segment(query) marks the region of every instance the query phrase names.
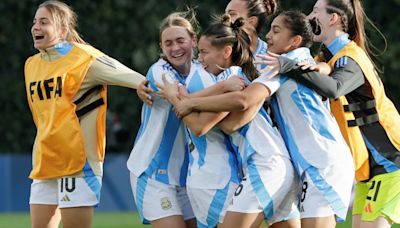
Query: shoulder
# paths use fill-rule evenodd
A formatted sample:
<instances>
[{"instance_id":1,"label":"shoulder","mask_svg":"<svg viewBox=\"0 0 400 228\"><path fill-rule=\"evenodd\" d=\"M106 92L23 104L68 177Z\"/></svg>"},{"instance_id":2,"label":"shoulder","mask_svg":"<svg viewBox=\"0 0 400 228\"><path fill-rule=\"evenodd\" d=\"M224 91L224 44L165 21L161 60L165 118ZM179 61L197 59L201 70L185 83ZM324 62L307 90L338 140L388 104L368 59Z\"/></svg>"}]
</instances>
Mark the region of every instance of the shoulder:
<instances>
[{"instance_id":1,"label":"shoulder","mask_svg":"<svg viewBox=\"0 0 400 228\"><path fill-rule=\"evenodd\" d=\"M105 54L96 48L88 44L74 43L73 44L75 47L76 48L81 50L91 55L92 55L97 58L105 55Z\"/></svg>"},{"instance_id":2,"label":"shoulder","mask_svg":"<svg viewBox=\"0 0 400 228\"><path fill-rule=\"evenodd\" d=\"M335 69L339 69L354 70L361 70L360 66L354 58L353 60L353 57L346 55L344 55L336 60L335 65L334 64Z\"/></svg>"},{"instance_id":3,"label":"shoulder","mask_svg":"<svg viewBox=\"0 0 400 228\"><path fill-rule=\"evenodd\" d=\"M31 63L36 60L36 61L39 60L40 60L41 56L40 58L40 53L38 53L36 54L31 56L26 59L25 63L25 67L26 67Z\"/></svg>"}]
</instances>

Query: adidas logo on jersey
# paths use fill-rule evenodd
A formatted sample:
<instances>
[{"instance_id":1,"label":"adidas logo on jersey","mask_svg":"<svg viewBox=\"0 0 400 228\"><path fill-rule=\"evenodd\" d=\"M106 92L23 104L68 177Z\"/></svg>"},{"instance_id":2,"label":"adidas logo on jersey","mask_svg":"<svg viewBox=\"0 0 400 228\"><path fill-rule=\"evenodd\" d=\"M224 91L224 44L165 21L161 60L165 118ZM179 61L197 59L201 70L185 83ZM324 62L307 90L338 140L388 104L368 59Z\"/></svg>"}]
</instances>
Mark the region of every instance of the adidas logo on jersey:
<instances>
[{"instance_id":1,"label":"adidas logo on jersey","mask_svg":"<svg viewBox=\"0 0 400 228\"><path fill-rule=\"evenodd\" d=\"M372 213L373 209L372 210L372 206L369 202L364 208L364 211L367 213Z\"/></svg>"},{"instance_id":2,"label":"adidas logo on jersey","mask_svg":"<svg viewBox=\"0 0 400 228\"><path fill-rule=\"evenodd\" d=\"M60 200L63 202L70 202L71 201L69 197L67 196L69 195L64 195L64 197Z\"/></svg>"}]
</instances>

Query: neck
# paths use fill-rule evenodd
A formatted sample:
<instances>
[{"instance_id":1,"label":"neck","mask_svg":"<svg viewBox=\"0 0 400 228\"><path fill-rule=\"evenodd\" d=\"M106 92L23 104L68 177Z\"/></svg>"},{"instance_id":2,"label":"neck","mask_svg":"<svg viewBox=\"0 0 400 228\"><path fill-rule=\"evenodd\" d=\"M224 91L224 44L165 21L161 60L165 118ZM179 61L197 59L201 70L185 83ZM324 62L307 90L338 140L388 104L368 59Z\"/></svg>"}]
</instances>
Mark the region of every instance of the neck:
<instances>
[{"instance_id":1,"label":"neck","mask_svg":"<svg viewBox=\"0 0 400 228\"><path fill-rule=\"evenodd\" d=\"M344 32L340 30L336 30L334 31L330 34L333 34L323 41L323 42L325 45L326 46L330 45L337 37L343 34L344 34Z\"/></svg>"},{"instance_id":2,"label":"neck","mask_svg":"<svg viewBox=\"0 0 400 228\"><path fill-rule=\"evenodd\" d=\"M253 54L257 49L259 40L258 42L258 36L257 34L253 34L251 38L251 40L254 42L251 42L250 49Z\"/></svg>"},{"instance_id":3,"label":"neck","mask_svg":"<svg viewBox=\"0 0 400 228\"><path fill-rule=\"evenodd\" d=\"M180 76L185 76L189 74L191 65L191 60L190 62L178 67L179 66L174 66L175 70L176 69Z\"/></svg>"}]
</instances>

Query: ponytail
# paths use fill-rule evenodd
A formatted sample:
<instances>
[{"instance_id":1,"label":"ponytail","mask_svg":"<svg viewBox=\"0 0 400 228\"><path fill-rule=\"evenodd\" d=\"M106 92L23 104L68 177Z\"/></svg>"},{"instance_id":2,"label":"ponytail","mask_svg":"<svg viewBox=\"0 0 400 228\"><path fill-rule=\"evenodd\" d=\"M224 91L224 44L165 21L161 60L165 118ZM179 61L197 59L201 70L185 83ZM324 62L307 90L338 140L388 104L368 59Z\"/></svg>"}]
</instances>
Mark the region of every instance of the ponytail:
<instances>
[{"instance_id":1,"label":"ponytail","mask_svg":"<svg viewBox=\"0 0 400 228\"><path fill-rule=\"evenodd\" d=\"M209 37L211 42L211 45L218 48L222 48L228 45L232 46L231 62L234 65L242 67L244 73L248 76L250 80L257 78L259 74L253 63L253 55L250 49L250 32L254 31L247 27L243 18L239 18L233 22L231 21L231 17L226 14L219 18L218 17L216 22L212 24L203 32L202 36Z\"/></svg>"}]
</instances>

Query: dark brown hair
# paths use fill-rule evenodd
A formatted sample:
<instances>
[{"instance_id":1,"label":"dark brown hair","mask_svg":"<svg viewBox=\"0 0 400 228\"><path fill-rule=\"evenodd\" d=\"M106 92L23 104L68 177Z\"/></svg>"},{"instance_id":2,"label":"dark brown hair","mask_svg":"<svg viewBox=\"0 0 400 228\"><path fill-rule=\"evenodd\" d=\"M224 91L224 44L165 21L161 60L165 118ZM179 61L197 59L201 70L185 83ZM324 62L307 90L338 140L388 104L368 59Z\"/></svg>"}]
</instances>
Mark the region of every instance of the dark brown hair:
<instances>
[{"instance_id":1,"label":"dark brown hair","mask_svg":"<svg viewBox=\"0 0 400 228\"><path fill-rule=\"evenodd\" d=\"M257 23L256 30L259 35L266 27L266 25L268 21L269 16L270 16L276 13L278 6L278 0L242 0L246 2L246 7L248 12L247 17L255 16L258 20L258 25Z\"/></svg>"},{"instance_id":2,"label":"dark brown hair","mask_svg":"<svg viewBox=\"0 0 400 228\"><path fill-rule=\"evenodd\" d=\"M253 63L253 55L250 49L250 37L249 35L252 30L244 25L245 23L244 19L241 17L236 20L233 23L229 15L225 14L216 22L212 24L204 31L202 35L210 39L211 45L218 48L222 48L228 45L232 45L232 54L231 58L232 64L242 67L243 70L247 77L252 80L259 76L259 74Z\"/></svg>"}]
</instances>

